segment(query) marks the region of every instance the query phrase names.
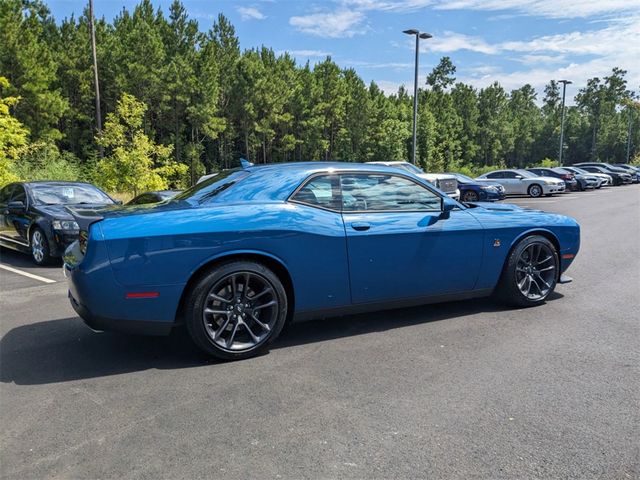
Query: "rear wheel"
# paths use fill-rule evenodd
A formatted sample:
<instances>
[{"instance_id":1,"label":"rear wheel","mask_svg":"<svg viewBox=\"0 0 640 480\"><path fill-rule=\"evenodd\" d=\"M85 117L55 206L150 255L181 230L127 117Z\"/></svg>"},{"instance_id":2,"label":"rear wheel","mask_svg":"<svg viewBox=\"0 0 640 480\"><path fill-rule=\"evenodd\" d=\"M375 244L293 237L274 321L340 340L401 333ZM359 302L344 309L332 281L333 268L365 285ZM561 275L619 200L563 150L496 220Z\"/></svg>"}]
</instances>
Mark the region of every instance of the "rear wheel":
<instances>
[{"instance_id":1,"label":"rear wheel","mask_svg":"<svg viewBox=\"0 0 640 480\"><path fill-rule=\"evenodd\" d=\"M533 184L529 186L528 191L528 195L531 197L536 198L542 196L543 192L543 190L541 186L537 184Z\"/></svg>"},{"instance_id":2,"label":"rear wheel","mask_svg":"<svg viewBox=\"0 0 640 480\"><path fill-rule=\"evenodd\" d=\"M281 281L272 271L258 263L246 261L235 261L217 266L200 277L187 297L185 317L188 332L198 347L210 355L227 360L244 359L262 353L279 334L283 327L287 316L287 296Z\"/></svg>"},{"instance_id":3,"label":"rear wheel","mask_svg":"<svg viewBox=\"0 0 640 480\"><path fill-rule=\"evenodd\" d=\"M554 245L545 237L538 235L532 235L520 241L508 256L499 282L495 292L496 297L506 304L522 307L534 306L543 303L554 290L557 282L559 265L558 253Z\"/></svg>"},{"instance_id":4,"label":"rear wheel","mask_svg":"<svg viewBox=\"0 0 640 480\"><path fill-rule=\"evenodd\" d=\"M477 193L473 191L466 191L463 195L463 199L461 199L465 202L475 202L479 200L479 197Z\"/></svg>"},{"instance_id":5,"label":"rear wheel","mask_svg":"<svg viewBox=\"0 0 640 480\"><path fill-rule=\"evenodd\" d=\"M30 242L31 256L33 261L38 265L49 265L53 260L50 254L50 248L48 240L44 231L39 228L34 228L32 232L31 231Z\"/></svg>"}]
</instances>

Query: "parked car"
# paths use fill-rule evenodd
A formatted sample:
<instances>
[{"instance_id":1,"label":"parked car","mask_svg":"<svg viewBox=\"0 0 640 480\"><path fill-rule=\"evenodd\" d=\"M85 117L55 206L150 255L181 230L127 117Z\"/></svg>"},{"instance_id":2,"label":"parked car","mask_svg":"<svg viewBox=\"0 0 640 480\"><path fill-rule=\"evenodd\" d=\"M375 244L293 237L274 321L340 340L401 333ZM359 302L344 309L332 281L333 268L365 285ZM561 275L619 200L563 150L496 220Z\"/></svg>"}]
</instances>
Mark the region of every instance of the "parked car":
<instances>
[{"instance_id":1,"label":"parked car","mask_svg":"<svg viewBox=\"0 0 640 480\"><path fill-rule=\"evenodd\" d=\"M433 173L427 173L412 163L399 161L391 161L389 162L367 162L370 164L384 165L403 169L426 180L447 194L447 195L456 200L460 200L460 191L458 188L458 183L455 177L449 174Z\"/></svg>"},{"instance_id":2,"label":"parked car","mask_svg":"<svg viewBox=\"0 0 640 480\"><path fill-rule=\"evenodd\" d=\"M609 175L612 179L614 186L619 186L632 183L632 179L630 175L622 171L617 171L603 167L603 166L587 164L574 164L578 167L589 172L596 173L601 173Z\"/></svg>"},{"instance_id":3,"label":"parked car","mask_svg":"<svg viewBox=\"0 0 640 480\"><path fill-rule=\"evenodd\" d=\"M182 192L179 190L165 190L161 191L156 191L146 192L141 194L137 196L127 203L127 205L137 205L144 204L155 203L167 200L173 197Z\"/></svg>"},{"instance_id":4,"label":"parked car","mask_svg":"<svg viewBox=\"0 0 640 480\"><path fill-rule=\"evenodd\" d=\"M66 247L78 238L78 226L65 207L72 205L78 205L99 207L112 206L118 203L103 191L91 184L79 182L46 181L11 183L0 190L0 246L29 253L36 264L43 265L50 263L54 258L61 257Z\"/></svg>"},{"instance_id":5,"label":"parked car","mask_svg":"<svg viewBox=\"0 0 640 480\"><path fill-rule=\"evenodd\" d=\"M622 169L632 177L633 183L640 183L640 169L634 166L626 164L614 164L613 167Z\"/></svg>"},{"instance_id":6,"label":"parked car","mask_svg":"<svg viewBox=\"0 0 640 480\"><path fill-rule=\"evenodd\" d=\"M550 168L536 167L528 168L527 170L539 176L552 177L557 178L563 180L565 184L565 188L572 191L579 190L580 186L578 182L575 177L575 174L569 171L559 167Z\"/></svg>"},{"instance_id":7,"label":"parked car","mask_svg":"<svg viewBox=\"0 0 640 480\"><path fill-rule=\"evenodd\" d=\"M458 182L458 187L460 191L460 199L465 202L490 201L495 201L505 199L505 190L503 186L497 183L489 181L483 181L475 180L465 175L458 173L446 173L455 177Z\"/></svg>"},{"instance_id":8,"label":"parked car","mask_svg":"<svg viewBox=\"0 0 640 480\"><path fill-rule=\"evenodd\" d=\"M191 188L167 202L106 212L77 209L73 212L84 234L64 254L71 304L88 325L97 330L114 330L151 334L166 334L183 323L196 345L209 354L224 359L246 358L265 350L291 319L316 318L494 294L509 304L524 307L542 304L558 284L570 281L564 274L579 251L580 227L572 218L506 205L464 207L420 177L402 169L370 164L308 162L304 163L263 165L227 172Z\"/></svg>"},{"instance_id":9,"label":"parked car","mask_svg":"<svg viewBox=\"0 0 640 480\"><path fill-rule=\"evenodd\" d=\"M576 174L576 177L582 176L586 176L591 177L596 179L600 182L596 188L598 189L604 186L613 186L613 180L611 176L607 174L603 173L594 172L590 172L579 167L571 166L566 166L562 168L564 168Z\"/></svg>"},{"instance_id":10,"label":"parked car","mask_svg":"<svg viewBox=\"0 0 640 480\"><path fill-rule=\"evenodd\" d=\"M564 181L551 177L542 177L521 169L510 169L506 170L499 170L486 173L477 179L489 179L502 185L505 189L506 195L528 195L535 198L544 195L550 196L555 193L560 193L565 191L565 185Z\"/></svg>"}]
</instances>

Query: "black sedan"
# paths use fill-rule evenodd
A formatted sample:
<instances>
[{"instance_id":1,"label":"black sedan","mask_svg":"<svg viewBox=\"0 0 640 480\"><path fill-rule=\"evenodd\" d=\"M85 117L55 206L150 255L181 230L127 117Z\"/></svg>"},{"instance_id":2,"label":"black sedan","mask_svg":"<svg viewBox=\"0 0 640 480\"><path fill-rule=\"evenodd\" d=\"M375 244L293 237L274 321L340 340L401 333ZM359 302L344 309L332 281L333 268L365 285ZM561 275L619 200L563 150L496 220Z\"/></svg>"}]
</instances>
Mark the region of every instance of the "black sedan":
<instances>
[{"instance_id":1,"label":"black sedan","mask_svg":"<svg viewBox=\"0 0 640 480\"><path fill-rule=\"evenodd\" d=\"M11 183L0 190L0 245L9 248L31 254L33 261L40 266L51 263L54 258L61 257L66 247L79 237L79 228L73 217L66 211L65 206L74 205L81 205L89 207L98 207L114 205L119 203L104 192L93 185L81 182L49 181Z\"/></svg>"},{"instance_id":2,"label":"black sedan","mask_svg":"<svg viewBox=\"0 0 640 480\"><path fill-rule=\"evenodd\" d=\"M165 190L161 191L152 191L143 193L137 196L128 202L127 205L136 205L156 203L167 200L172 198L182 192L179 190Z\"/></svg>"}]
</instances>

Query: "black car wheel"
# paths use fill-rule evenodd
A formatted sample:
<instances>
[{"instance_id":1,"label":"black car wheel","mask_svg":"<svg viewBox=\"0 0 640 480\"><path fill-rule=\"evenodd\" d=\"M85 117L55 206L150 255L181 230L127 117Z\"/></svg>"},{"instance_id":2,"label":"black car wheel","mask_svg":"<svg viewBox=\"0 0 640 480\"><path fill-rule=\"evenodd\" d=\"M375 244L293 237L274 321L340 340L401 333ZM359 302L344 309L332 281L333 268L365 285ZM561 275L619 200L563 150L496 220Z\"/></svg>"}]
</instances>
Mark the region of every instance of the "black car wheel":
<instances>
[{"instance_id":1,"label":"black car wheel","mask_svg":"<svg viewBox=\"0 0 640 480\"><path fill-rule=\"evenodd\" d=\"M480 199L477 193L473 191L466 191L463 196L463 201L466 202L476 202Z\"/></svg>"},{"instance_id":2,"label":"black car wheel","mask_svg":"<svg viewBox=\"0 0 640 480\"><path fill-rule=\"evenodd\" d=\"M285 323L288 307L286 291L280 279L269 269L258 263L247 261L235 261L217 266L200 277L193 287L186 300L185 320L189 334L198 347L210 355L227 360L243 359L257 355L266 350L268 346L280 333Z\"/></svg>"},{"instance_id":3,"label":"black car wheel","mask_svg":"<svg viewBox=\"0 0 640 480\"><path fill-rule=\"evenodd\" d=\"M545 237L538 235L532 235L520 241L510 253L505 263L501 277L495 292L496 297L506 304L522 307L534 306L543 303L554 290L557 282L559 265L559 258L555 246Z\"/></svg>"},{"instance_id":4,"label":"black car wheel","mask_svg":"<svg viewBox=\"0 0 640 480\"><path fill-rule=\"evenodd\" d=\"M543 190L541 186L537 184L533 184L529 186L528 191L528 195L531 197L536 198L542 196L543 192Z\"/></svg>"},{"instance_id":5,"label":"black car wheel","mask_svg":"<svg viewBox=\"0 0 640 480\"><path fill-rule=\"evenodd\" d=\"M44 231L37 227L32 230L30 237L30 247L32 260L38 265L46 265L52 263L52 258L50 254L50 249L49 242Z\"/></svg>"}]
</instances>

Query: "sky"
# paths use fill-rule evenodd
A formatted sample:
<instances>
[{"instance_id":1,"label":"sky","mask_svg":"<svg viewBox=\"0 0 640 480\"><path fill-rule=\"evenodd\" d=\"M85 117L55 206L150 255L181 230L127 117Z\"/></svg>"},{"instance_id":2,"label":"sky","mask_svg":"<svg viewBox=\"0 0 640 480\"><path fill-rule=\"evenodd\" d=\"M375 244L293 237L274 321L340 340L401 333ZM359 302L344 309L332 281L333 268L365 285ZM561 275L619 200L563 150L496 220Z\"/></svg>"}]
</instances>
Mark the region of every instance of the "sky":
<instances>
[{"instance_id":1,"label":"sky","mask_svg":"<svg viewBox=\"0 0 640 480\"><path fill-rule=\"evenodd\" d=\"M434 38L421 41L419 77L420 86L442 56L449 56L457 68L456 79L480 88L498 80L508 91L530 83L538 91L538 101L542 99L544 86L552 79L568 79L574 83L567 87L567 103L572 104L572 98L589 78L607 76L615 66L627 70L628 88L640 94L640 0L302 0L182 0L189 15L198 21L201 30L208 30L220 11L235 25L242 49L265 45L279 52L289 51L299 63L318 62L329 56L343 68L353 67L366 82L375 81L386 93L395 93L400 85L413 89L415 38L401 33L410 28L430 33ZM131 11L138 2L134 0L94 0L95 15L111 21L124 7ZM87 2L79 0L49 0L47 4L58 21L73 14L80 15ZM154 5L166 12L172 0L153 0Z\"/></svg>"}]
</instances>

